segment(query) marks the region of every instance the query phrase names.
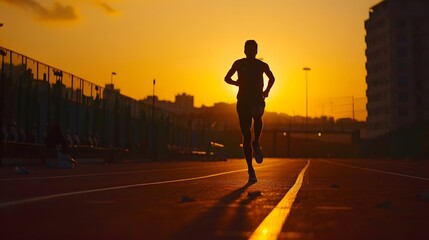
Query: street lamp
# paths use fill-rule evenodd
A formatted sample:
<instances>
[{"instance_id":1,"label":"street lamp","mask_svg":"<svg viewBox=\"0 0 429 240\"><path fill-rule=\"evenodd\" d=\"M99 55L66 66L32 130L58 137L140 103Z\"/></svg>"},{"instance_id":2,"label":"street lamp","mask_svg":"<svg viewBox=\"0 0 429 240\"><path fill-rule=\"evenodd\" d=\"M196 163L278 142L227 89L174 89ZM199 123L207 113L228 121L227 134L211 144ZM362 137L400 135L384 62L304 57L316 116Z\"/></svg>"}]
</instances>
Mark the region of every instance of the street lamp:
<instances>
[{"instance_id":1,"label":"street lamp","mask_svg":"<svg viewBox=\"0 0 429 240\"><path fill-rule=\"evenodd\" d=\"M155 87L156 81L154 78L153 83L153 87L152 102L152 127L154 126L154 122L155 110Z\"/></svg>"},{"instance_id":2,"label":"street lamp","mask_svg":"<svg viewBox=\"0 0 429 240\"><path fill-rule=\"evenodd\" d=\"M112 72L111 75L111 85L113 85L113 75L116 75L116 72Z\"/></svg>"},{"instance_id":3,"label":"street lamp","mask_svg":"<svg viewBox=\"0 0 429 240\"><path fill-rule=\"evenodd\" d=\"M305 67L304 66L303 71L305 71L306 75L306 125L308 131L308 72L311 71L311 68L307 67Z\"/></svg>"},{"instance_id":4,"label":"street lamp","mask_svg":"<svg viewBox=\"0 0 429 240\"><path fill-rule=\"evenodd\" d=\"M153 85L152 104L152 117L151 115L152 121L151 120L152 127L152 153L153 161L157 161L157 150L156 141L157 141L156 137L155 118L155 89L156 79L153 79Z\"/></svg>"}]
</instances>

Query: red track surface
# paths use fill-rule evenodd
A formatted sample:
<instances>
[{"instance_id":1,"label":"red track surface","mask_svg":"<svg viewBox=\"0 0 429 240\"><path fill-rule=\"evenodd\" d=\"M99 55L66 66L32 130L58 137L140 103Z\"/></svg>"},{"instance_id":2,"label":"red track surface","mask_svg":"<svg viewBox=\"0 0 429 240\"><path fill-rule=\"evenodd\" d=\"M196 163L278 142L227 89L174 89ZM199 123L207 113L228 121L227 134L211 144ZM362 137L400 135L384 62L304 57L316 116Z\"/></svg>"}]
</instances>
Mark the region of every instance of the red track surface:
<instances>
[{"instance_id":1,"label":"red track surface","mask_svg":"<svg viewBox=\"0 0 429 240\"><path fill-rule=\"evenodd\" d=\"M226 162L179 162L97 165L84 165L72 170L55 170L38 167L28 167L32 173L23 175L14 174L11 167L0 168L0 239L238 239L247 239L290 189L300 172L307 163L307 159L266 159L257 171L258 183L246 186L247 176L244 160L230 160ZM297 239L429 239L429 162L328 159L310 159L310 165L304 177L304 181L281 232L278 238Z\"/></svg>"}]
</instances>

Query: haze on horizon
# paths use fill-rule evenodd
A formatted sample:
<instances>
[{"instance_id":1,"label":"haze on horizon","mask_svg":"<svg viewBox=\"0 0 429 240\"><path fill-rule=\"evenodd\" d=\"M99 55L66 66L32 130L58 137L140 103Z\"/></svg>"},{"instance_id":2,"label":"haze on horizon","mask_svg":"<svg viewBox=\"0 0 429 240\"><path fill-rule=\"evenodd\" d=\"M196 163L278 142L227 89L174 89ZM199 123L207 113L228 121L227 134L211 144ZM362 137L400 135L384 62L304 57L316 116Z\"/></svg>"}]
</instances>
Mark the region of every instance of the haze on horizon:
<instances>
[{"instance_id":1,"label":"haze on horizon","mask_svg":"<svg viewBox=\"0 0 429 240\"><path fill-rule=\"evenodd\" d=\"M140 100L152 94L152 80L156 79L156 94L160 99L173 100L176 94L185 92L194 96L197 107L203 105L210 106L217 102L235 103L236 88L223 82L223 78L235 60L244 57L243 49L245 40L254 39L259 43L259 57L268 63L276 78L276 82L267 101L267 111L286 113L292 115L305 115L305 74L301 68L309 66L309 116L321 115L321 102L336 98L365 98L365 38L364 20L368 18L369 8L382 0L305 0L301 1L283 0L243 0L231 1L227 0L211 1L185 0L181 1L167 0L55 0L0 0L0 23L5 24L0 29L0 45L71 73L100 85L110 83L112 71L118 74L112 79L116 87L121 89L121 93ZM366 112L355 117L365 121Z\"/></svg>"}]
</instances>

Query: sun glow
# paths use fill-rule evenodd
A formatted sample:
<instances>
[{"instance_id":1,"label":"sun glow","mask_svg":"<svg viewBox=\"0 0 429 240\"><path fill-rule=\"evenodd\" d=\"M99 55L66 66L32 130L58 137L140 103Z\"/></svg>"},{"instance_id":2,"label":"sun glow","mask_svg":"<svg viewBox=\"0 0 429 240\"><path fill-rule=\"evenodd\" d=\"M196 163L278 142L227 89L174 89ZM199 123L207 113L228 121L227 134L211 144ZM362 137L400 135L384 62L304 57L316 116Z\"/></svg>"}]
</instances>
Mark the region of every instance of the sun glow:
<instances>
[{"instance_id":1,"label":"sun glow","mask_svg":"<svg viewBox=\"0 0 429 240\"><path fill-rule=\"evenodd\" d=\"M302 116L305 112L305 88L302 67L307 66L312 68L309 78L309 116L318 115L317 99L344 96L365 97L365 53L363 21L368 17L368 9L379 0L345 1L336 1L329 4L324 0L314 0L310 6L307 2L273 1L226 1L200 1L196 0L182 1L117 1L105 0L101 6L101 1L71 1L67 4L73 11L69 18L46 18L43 22L37 18L44 13L24 6L25 1L0 1L0 13L2 17L1 38L3 46L69 72L100 85L110 82L110 72L118 72L114 84L124 94L139 100L152 94L152 79L157 78L156 94L160 99L173 100L176 94L184 92L194 95L196 106L211 105L217 102L235 102L236 88L227 85L222 79L235 60L244 57L243 49L246 39L255 39L259 45L258 57L269 64L276 78L276 82L267 101L267 110ZM45 12L53 11L52 2L35 0Z\"/></svg>"}]
</instances>

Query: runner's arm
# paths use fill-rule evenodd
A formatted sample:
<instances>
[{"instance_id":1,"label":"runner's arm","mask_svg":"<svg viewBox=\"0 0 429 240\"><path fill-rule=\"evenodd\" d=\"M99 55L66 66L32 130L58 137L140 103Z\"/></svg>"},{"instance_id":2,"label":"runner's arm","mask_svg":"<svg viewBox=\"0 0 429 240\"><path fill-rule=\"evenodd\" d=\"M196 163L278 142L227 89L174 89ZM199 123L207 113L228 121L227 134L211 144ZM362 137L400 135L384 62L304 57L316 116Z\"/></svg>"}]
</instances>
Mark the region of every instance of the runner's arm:
<instances>
[{"instance_id":1,"label":"runner's arm","mask_svg":"<svg viewBox=\"0 0 429 240\"><path fill-rule=\"evenodd\" d=\"M230 70L227 73L224 79L226 83L237 86L239 86L238 80L233 80L232 77L235 73L237 70L236 63L234 63Z\"/></svg>"},{"instance_id":2,"label":"runner's arm","mask_svg":"<svg viewBox=\"0 0 429 240\"><path fill-rule=\"evenodd\" d=\"M268 65L266 65L266 67L265 71L264 71L267 76L269 80L268 79L268 84L264 92L263 93L263 94L265 98L268 97L270 91L275 81L275 78Z\"/></svg>"}]
</instances>

